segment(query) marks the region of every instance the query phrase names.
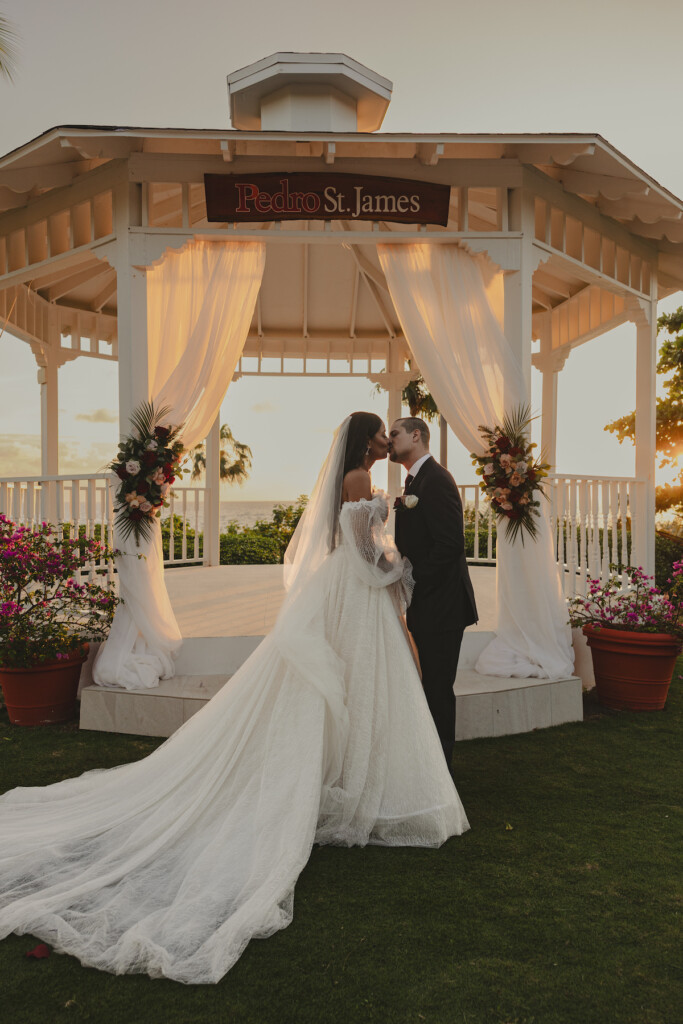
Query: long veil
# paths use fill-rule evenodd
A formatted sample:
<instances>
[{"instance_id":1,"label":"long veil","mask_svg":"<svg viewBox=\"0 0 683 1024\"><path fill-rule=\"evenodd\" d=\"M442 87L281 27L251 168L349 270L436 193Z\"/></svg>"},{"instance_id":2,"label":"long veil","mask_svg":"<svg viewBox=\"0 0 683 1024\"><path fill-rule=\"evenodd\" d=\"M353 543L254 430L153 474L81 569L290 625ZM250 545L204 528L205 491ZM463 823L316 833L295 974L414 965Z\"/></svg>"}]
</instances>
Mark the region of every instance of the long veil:
<instances>
[{"instance_id":1,"label":"long veil","mask_svg":"<svg viewBox=\"0 0 683 1024\"><path fill-rule=\"evenodd\" d=\"M325 558L336 545L336 541L343 480L343 469L349 425L351 420L349 415L336 430L331 447L322 467L308 503L286 550L284 558L284 586L288 593L288 601L292 600L317 570Z\"/></svg>"}]
</instances>

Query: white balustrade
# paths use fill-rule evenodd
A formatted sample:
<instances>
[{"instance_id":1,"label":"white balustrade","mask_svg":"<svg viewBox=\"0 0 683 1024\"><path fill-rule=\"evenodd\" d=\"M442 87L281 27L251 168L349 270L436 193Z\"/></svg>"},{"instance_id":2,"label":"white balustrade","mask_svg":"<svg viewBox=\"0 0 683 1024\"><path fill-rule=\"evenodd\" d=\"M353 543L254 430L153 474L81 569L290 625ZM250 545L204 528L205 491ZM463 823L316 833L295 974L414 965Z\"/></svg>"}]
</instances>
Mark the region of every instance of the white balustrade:
<instances>
[{"instance_id":1,"label":"white balustrade","mask_svg":"<svg viewBox=\"0 0 683 1024\"><path fill-rule=\"evenodd\" d=\"M552 531L557 560L562 570L565 593L569 596L586 593L588 578L607 578L612 564L618 564L626 583L625 569L631 565L631 549L637 524L632 517L637 495L644 484L632 478L612 477L589 477L557 473L547 479L547 490ZM0 478L0 511L19 524L33 526L44 521L55 523L61 536L67 525L72 536L76 533L113 545L113 511L107 475L90 475ZM166 566L207 564L208 553L202 537L209 493L207 488L173 487L169 497L169 507L161 513ZM466 531L474 536L473 552L466 557L469 563L494 565L496 561L494 546L494 512L477 484L466 484L459 487L464 509ZM103 568L112 576L113 565L94 563L88 569L90 575Z\"/></svg>"},{"instance_id":2,"label":"white balustrade","mask_svg":"<svg viewBox=\"0 0 683 1024\"><path fill-rule=\"evenodd\" d=\"M44 522L55 523L58 537L81 535L88 539L96 539L113 548L113 507L109 479L106 474L83 474L71 476L55 476L12 478L0 478L0 512L19 525L34 527ZM165 566L200 564L204 561L200 536L203 526L207 489L174 487L169 495L170 506L162 512L162 527L168 523L169 539L165 544ZM93 578L99 570L105 569L111 579L115 571L113 564L100 558L88 566L87 573ZM176 542L179 538L179 550L176 555ZM180 524L174 519L174 515L180 517Z\"/></svg>"},{"instance_id":3,"label":"white balustrade","mask_svg":"<svg viewBox=\"0 0 683 1024\"><path fill-rule=\"evenodd\" d=\"M610 566L618 565L625 585L627 581L625 570L631 565L631 551L634 538L633 533L637 526L633 519L636 497L644 484L632 478L610 477L586 477L567 474L548 477L551 523L557 559L562 569L565 593L569 596L586 593L588 578L606 579L610 573Z\"/></svg>"}]
</instances>

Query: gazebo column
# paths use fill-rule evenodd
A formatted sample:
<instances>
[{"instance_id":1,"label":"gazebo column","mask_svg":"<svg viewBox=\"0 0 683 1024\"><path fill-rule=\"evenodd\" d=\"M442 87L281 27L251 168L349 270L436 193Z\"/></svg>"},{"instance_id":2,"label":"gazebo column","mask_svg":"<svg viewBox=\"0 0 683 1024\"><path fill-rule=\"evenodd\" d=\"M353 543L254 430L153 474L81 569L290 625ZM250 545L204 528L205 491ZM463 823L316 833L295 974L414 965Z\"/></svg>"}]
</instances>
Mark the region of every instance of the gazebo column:
<instances>
[{"instance_id":1,"label":"gazebo column","mask_svg":"<svg viewBox=\"0 0 683 1024\"><path fill-rule=\"evenodd\" d=\"M140 403L151 400L150 387L147 318L147 287L145 259L141 259L141 252L134 251L134 243L142 244L138 238L132 239L129 227L140 226L142 218L142 199L140 186L125 181L115 189L115 230L117 238L114 261L117 274L117 311L119 402L119 429L122 436L128 433L131 414Z\"/></svg>"},{"instance_id":2,"label":"gazebo column","mask_svg":"<svg viewBox=\"0 0 683 1024\"><path fill-rule=\"evenodd\" d=\"M448 426L447 422L444 416L440 415L439 419L440 437L440 450L439 461L444 468L447 468L448 458L448 438L447 434Z\"/></svg>"},{"instance_id":3,"label":"gazebo column","mask_svg":"<svg viewBox=\"0 0 683 1024\"><path fill-rule=\"evenodd\" d=\"M553 350L542 343L541 352L536 354L533 358L533 364L541 371L542 377L541 451L544 460L550 464L551 472L555 472L557 455L558 377L566 362L570 351L569 346Z\"/></svg>"},{"instance_id":4,"label":"gazebo column","mask_svg":"<svg viewBox=\"0 0 683 1024\"><path fill-rule=\"evenodd\" d=\"M220 565L220 412L218 413L206 441L205 485L207 489L205 493L203 543L203 564L209 566Z\"/></svg>"},{"instance_id":5,"label":"gazebo column","mask_svg":"<svg viewBox=\"0 0 683 1024\"><path fill-rule=\"evenodd\" d=\"M41 476L55 476L59 474L59 426L58 393L58 377L59 363L54 352L48 351L44 359L39 366L37 377L40 388L41 448Z\"/></svg>"},{"instance_id":6,"label":"gazebo column","mask_svg":"<svg viewBox=\"0 0 683 1024\"><path fill-rule=\"evenodd\" d=\"M145 270L125 265L117 268L119 410L119 429L122 436L128 433L131 414L139 404L150 399L149 361L147 327L147 283Z\"/></svg>"},{"instance_id":7,"label":"gazebo column","mask_svg":"<svg viewBox=\"0 0 683 1024\"><path fill-rule=\"evenodd\" d=\"M655 557L655 471L656 449L656 387L657 331L656 301L651 301L647 313L638 314L636 321L637 340L636 353L635 474L638 481L638 492L632 516L632 542L631 563L642 567L647 574L654 575Z\"/></svg>"},{"instance_id":8,"label":"gazebo column","mask_svg":"<svg viewBox=\"0 0 683 1024\"><path fill-rule=\"evenodd\" d=\"M529 402L531 393L532 292L532 280L534 267L532 247L534 234L534 196L519 188L510 191L509 204L509 230L524 232L520 246L519 269L506 272L504 278L504 333L522 371L524 393L521 402ZM510 404L506 395L505 400L506 413L510 411Z\"/></svg>"}]
</instances>

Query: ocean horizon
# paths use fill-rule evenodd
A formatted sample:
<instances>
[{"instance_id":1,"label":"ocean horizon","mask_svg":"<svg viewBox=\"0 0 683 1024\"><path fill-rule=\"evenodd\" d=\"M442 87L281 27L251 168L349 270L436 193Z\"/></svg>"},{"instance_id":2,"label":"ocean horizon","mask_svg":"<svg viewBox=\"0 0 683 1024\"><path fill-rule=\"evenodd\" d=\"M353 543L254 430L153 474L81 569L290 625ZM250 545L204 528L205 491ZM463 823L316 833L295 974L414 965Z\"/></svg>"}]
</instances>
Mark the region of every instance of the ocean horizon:
<instances>
[{"instance_id":1,"label":"ocean horizon","mask_svg":"<svg viewBox=\"0 0 683 1024\"><path fill-rule=\"evenodd\" d=\"M297 498L290 499L279 499L275 500L251 501L221 500L220 505L220 530L224 531L229 523L235 521L240 528L253 526L257 520L271 519L274 508L278 505L288 506L296 504Z\"/></svg>"}]
</instances>

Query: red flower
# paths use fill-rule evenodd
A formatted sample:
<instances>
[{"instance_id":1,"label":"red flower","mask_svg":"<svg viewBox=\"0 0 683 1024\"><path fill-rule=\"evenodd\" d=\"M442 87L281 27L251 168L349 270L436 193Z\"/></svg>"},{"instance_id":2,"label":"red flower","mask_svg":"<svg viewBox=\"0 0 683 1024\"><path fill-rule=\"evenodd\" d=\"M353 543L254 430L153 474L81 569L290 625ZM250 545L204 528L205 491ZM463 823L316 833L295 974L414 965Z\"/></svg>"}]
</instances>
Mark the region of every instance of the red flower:
<instances>
[{"instance_id":1,"label":"red flower","mask_svg":"<svg viewBox=\"0 0 683 1024\"><path fill-rule=\"evenodd\" d=\"M530 481L534 481L536 478L536 473L532 470L528 470L527 473L527 480Z\"/></svg>"},{"instance_id":2,"label":"red flower","mask_svg":"<svg viewBox=\"0 0 683 1024\"><path fill-rule=\"evenodd\" d=\"M143 479L136 485L136 490L138 494L146 494L148 490L149 486L148 482Z\"/></svg>"},{"instance_id":3,"label":"red flower","mask_svg":"<svg viewBox=\"0 0 683 1024\"><path fill-rule=\"evenodd\" d=\"M38 959L49 957L51 952L49 947L45 944L41 943L31 950L26 952L26 957Z\"/></svg>"},{"instance_id":4,"label":"red flower","mask_svg":"<svg viewBox=\"0 0 683 1024\"><path fill-rule=\"evenodd\" d=\"M157 453L152 450L145 452L142 459L144 465L148 466L152 466L156 462L157 458Z\"/></svg>"},{"instance_id":5,"label":"red flower","mask_svg":"<svg viewBox=\"0 0 683 1024\"><path fill-rule=\"evenodd\" d=\"M163 441L167 439L170 433L169 429L161 426L157 426L154 432L156 437Z\"/></svg>"},{"instance_id":6,"label":"red flower","mask_svg":"<svg viewBox=\"0 0 683 1024\"><path fill-rule=\"evenodd\" d=\"M139 508L133 508L129 510L129 515L132 520L137 521L143 518L144 514Z\"/></svg>"},{"instance_id":7,"label":"red flower","mask_svg":"<svg viewBox=\"0 0 683 1024\"><path fill-rule=\"evenodd\" d=\"M163 467L163 472L167 479L171 477L173 473L173 465L169 463L165 463Z\"/></svg>"},{"instance_id":8,"label":"red flower","mask_svg":"<svg viewBox=\"0 0 683 1024\"><path fill-rule=\"evenodd\" d=\"M514 456L518 456L524 453L521 451L523 450L518 447L513 447L509 449L509 454Z\"/></svg>"},{"instance_id":9,"label":"red flower","mask_svg":"<svg viewBox=\"0 0 683 1024\"><path fill-rule=\"evenodd\" d=\"M174 477L176 476L172 475L168 478L168 482L171 484L173 484L174 483L176 478Z\"/></svg>"},{"instance_id":10,"label":"red flower","mask_svg":"<svg viewBox=\"0 0 683 1024\"><path fill-rule=\"evenodd\" d=\"M118 475L121 480L125 480L129 475L123 464L121 464L115 469L115 473Z\"/></svg>"},{"instance_id":11,"label":"red flower","mask_svg":"<svg viewBox=\"0 0 683 1024\"><path fill-rule=\"evenodd\" d=\"M507 452L511 445L509 438L502 436L497 440L496 445L501 452Z\"/></svg>"}]
</instances>

